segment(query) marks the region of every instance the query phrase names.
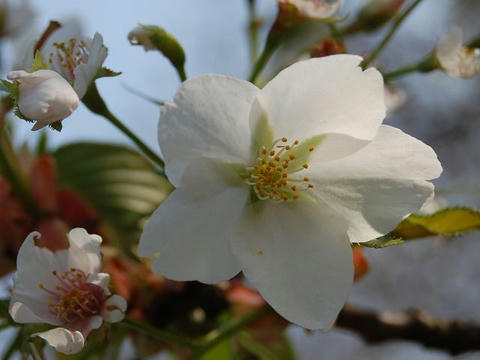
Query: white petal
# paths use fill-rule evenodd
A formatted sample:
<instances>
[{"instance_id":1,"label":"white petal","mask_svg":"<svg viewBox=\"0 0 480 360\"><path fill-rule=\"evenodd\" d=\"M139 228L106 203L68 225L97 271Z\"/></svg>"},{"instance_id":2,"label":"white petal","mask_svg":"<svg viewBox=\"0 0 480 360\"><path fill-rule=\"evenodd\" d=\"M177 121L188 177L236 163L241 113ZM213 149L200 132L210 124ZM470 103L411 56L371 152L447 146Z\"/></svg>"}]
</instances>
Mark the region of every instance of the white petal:
<instances>
[{"instance_id":1,"label":"white petal","mask_svg":"<svg viewBox=\"0 0 480 360\"><path fill-rule=\"evenodd\" d=\"M262 94L258 94L253 102L249 118L250 128L253 143L251 148L256 152L262 146L269 147L275 138L281 138L286 135L273 129L272 116L269 112L266 98L264 98ZM309 156L310 161L329 161L341 158L357 151L366 145L371 141L358 139L351 136L338 133L333 134L326 134L322 135L322 140L316 151ZM293 142L294 138L289 139ZM254 159L251 159L252 164Z\"/></svg>"},{"instance_id":2,"label":"white petal","mask_svg":"<svg viewBox=\"0 0 480 360\"><path fill-rule=\"evenodd\" d=\"M245 275L256 287L271 306L289 321L310 329L327 329L331 327L347 298L353 280L353 264L351 248L346 235L346 223L326 208L321 208L317 205L300 201L293 203L284 203L278 204L266 201L257 203L246 211L244 216L238 225L238 232L233 239L232 247L242 266Z\"/></svg>"},{"instance_id":3,"label":"white petal","mask_svg":"<svg viewBox=\"0 0 480 360\"><path fill-rule=\"evenodd\" d=\"M101 265L101 257L100 246L102 241L101 237L95 234L89 234L84 228L74 228L68 233L68 237L70 245L71 261L72 266L80 269L87 274L93 274L99 272Z\"/></svg>"},{"instance_id":4,"label":"white petal","mask_svg":"<svg viewBox=\"0 0 480 360\"><path fill-rule=\"evenodd\" d=\"M95 34L90 46L88 59L88 63L83 63L75 67L74 73L75 77L74 84L74 88L79 97L82 98L85 94L89 86L94 80L97 73L102 66L107 56L108 50L103 44L103 37L98 33Z\"/></svg>"},{"instance_id":5,"label":"white petal","mask_svg":"<svg viewBox=\"0 0 480 360\"><path fill-rule=\"evenodd\" d=\"M233 224L240 214L249 195L249 188L240 181L240 177L233 169L213 160L201 159L187 169L182 183L159 207L153 214L142 235L139 245L138 251L141 256L150 256L155 253L160 253L153 264L153 269L156 273L171 279L180 281L191 280L196 280L208 283L214 283L231 278L240 271L239 265L231 253L229 241Z\"/></svg>"},{"instance_id":6,"label":"white petal","mask_svg":"<svg viewBox=\"0 0 480 360\"><path fill-rule=\"evenodd\" d=\"M33 323L44 323L45 320L37 316L25 305L19 302L15 302L11 301L10 303L9 310L10 315L15 322L24 324Z\"/></svg>"},{"instance_id":7,"label":"white petal","mask_svg":"<svg viewBox=\"0 0 480 360\"><path fill-rule=\"evenodd\" d=\"M448 69L455 69L458 65L458 55L463 45L462 40L463 35L462 33L462 29L456 26L453 26L446 35L441 38L436 48L436 53L437 57L443 68Z\"/></svg>"},{"instance_id":8,"label":"white petal","mask_svg":"<svg viewBox=\"0 0 480 360\"><path fill-rule=\"evenodd\" d=\"M437 178L442 173L442 168L436 154L432 148L419 140L405 133L399 129L382 124L377 135L367 146L347 157L334 161L318 164L311 164L318 176L325 178L329 177L342 179L371 177L380 178L400 178L429 180Z\"/></svg>"},{"instance_id":9,"label":"white petal","mask_svg":"<svg viewBox=\"0 0 480 360\"><path fill-rule=\"evenodd\" d=\"M106 310L103 314L103 319L107 322L114 323L123 320L127 308L127 304L124 298L118 295L113 295L107 299L105 306L106 306Z\"/></svg>"},{"instance_id":10,"label":"white petal","mask_svg":"<svg viewBox=\"0 0 480 360\"><path fill-rule=\"evenodd\" d=\"M432 194L434 188L432 184L423 180L405 179L374 179L370 178L360 179L337 179L323 180L313 179L316 188L315 195L348 220L349 224L348 236L352 242L361 242L368 241L386 234L395 228L408 215L419 210Z\"/></svg>"},{"instance_id":11,"label":"white petal","mask_svg":"<svg viewBox=\"0 0 480 360\"><path fill-rule=\"evenodd\" d=\"M336 14L343 5L343 0L284 0L280 0L280 2L289 3L295 6L302 15L311 18L322 19L329 18Z\"/></svg>"},{"instance_id":12,"label":"white petal","mask_svg":"<svg viewBox=\"0 0 480 360\"><path fill-rule=\"evenodd\" d=\"M309 173L311 180L314 184L313 194L345 217L349 223L349 237L352 242L358 242L367 241L383 235L394 229L403 219L411 213L419 210L433 193L433 185L426 181L438 177L442 170L435 153L429 146L395 128L388 126L382 126L376 138L368 145L352 155L336 161L313 164Z\"/></svg>"},{"instance_id":13,"label":"white petal","mask_svg":"<svg viewBox=\"0 0 480 360\"><path fill-rule=\"evenodd\" d=\"M80 352L84 346L85 340L81 332L77 331L71 331L67 329L58 327L48 331L33 334L32 336L38 336L45 340L50 345L54 347L56 351L66 354L74 354Z\"/></svg>"},{"instance_id":14,"label":"white petal","mask_svg":"<svg viewBox=\"0 0 480 360\"><path fill-rule=\"evenodd\" d=\"M106 273L94 273L89 276L87 281L90 283L100 286L106 291L108 292L109 290L110 275Z\"/></svg>"},{"instance_id":15,"label":"white petal","mask_svg":"<svg viewBox=\"0 0 480 360\"><path fill-rule=\"evenodd\" d=\"M56 280L53 276L51 271L55 269L56 260L55 256L50 250L35 246L35 239L41 235L37 232L32 232L24 241L17 255L17 271L14 278L14 287L11 298L11 304L18 302L26 306L32 314L44 320L44 322L54 325L59 325L58 319L50 313L47 304L50 297L46 291L40 289L39 285L42 284L48 289L54 289L57 284Z\"/></svg>"},{"instance_id":16,"label":"white petal","mask_svg":"<svg viewBox=\"0 0 480 360\"><path fill-rule=\"evenodd\" d=\"M330 134L342 134L361 140L372 140L385 116L383 79L380 73L372 68L364 71L359 67L362 57L352 55L334 55L330 56L297 62L281 72L262 89L262 94L271 117L271 121L276 131L278 137L296 138L300 141L315 135Z\"/></svg>"},{"instance_id":17,"label":"white petal","mask_svg":"<svg viewBox=\"0 0 480 360\"><path fill-rule=\"evenodd\" d=\"M190 79L182 84L175 95L174 104L168 104L163 107L159 125L159 143L166 162L166 174L173 185L178 186L185 169L192 160L201 157L208 157L233 162L245 162L250 159L251 145L251 139L249 127L249 115L252 102L259 90L251 83L233 78L219 75L205 75Z\"/></svg>"},{"instance_id":18,"label":"white petal","mask_svg":"<svg viewBox=\"0 0 480 360\"><path fill-rule=\"evenodd\" d=\"M79 98L68 82L60 75L54 71L48 70L39 70L32 73L28 73L24 71L13 71L8 74L8 78L19 82L19 93L18 106L23 115L32 120L37 120L38 122L32 130L36 130L44 126L67 117L78 107Z\"/></svg>"}]
</instances>

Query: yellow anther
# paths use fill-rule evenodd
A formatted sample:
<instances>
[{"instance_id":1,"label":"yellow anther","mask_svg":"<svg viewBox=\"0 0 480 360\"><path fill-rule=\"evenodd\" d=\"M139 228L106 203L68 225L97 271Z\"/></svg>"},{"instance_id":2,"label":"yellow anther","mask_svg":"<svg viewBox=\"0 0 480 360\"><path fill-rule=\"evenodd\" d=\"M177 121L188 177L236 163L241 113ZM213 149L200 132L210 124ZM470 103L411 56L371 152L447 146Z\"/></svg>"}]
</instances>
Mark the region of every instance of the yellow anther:
<instances>
[{"instance_id":1,"label":"yellow anther","mask_svg":"<svg viewBox=\"0 0 480 360\"><path fill-rule=\"evenodd\" d=\"M276 161L280 161L280 156L278 155L276 155L275 158Z\"/></svg>"},{"instance_id":2,"label":"yellow anther","mask_svg":"<svg viewBox=\"0 0 480 360\"><path fill-rule=\"evenodd\" d=\"M294 185L290 187L292 188L291 189L294 191L298 190L296 189L298 188Z\"/></svg>"},{"instance_id":3,"label":"yellow anther","mask_svg":"<svg viewBox=\"0 0 480 360\"><path fill-rule=\"evenodd\" d=\"M298 145L299 143L298 139L297 141L296 139L294 142L294 145Z\"/></svg>"},{"instance_id":4,"label":"yellow anther","mask_svg":"<svg viewBox=\"0 0 480 360\"><path fill-rule=\"evenodd\" d=\"M309 152L313 152L314 151L314 147L310 147L312 148L309 148Z\"/></svg>"},{"instance_id":5,"label":"yellow anther","mask_svg":"<svg viewBox=\"0 0 480 360\"><path fill-rule=\"evenodd\" d=\"M280 140L282 140L282 142L287 142L288 140L288 138L284 137Z\"/></svg>"},{"instance_id":6,"label":"yellow anther","mask_svg":"<svg viewBox=\"0 0 480 360\"><path fill-rule=\"evenodd\" d=\"M287 145L285 146L285 150L287 150L287 151L291 149L291 146Z\"/></svg>"},{"instance_id":7,"label":"yellow anther","mask_svg":"<svg viewBox=\"0 0 480 360\"><path fill-rule=\"evenodd\" d=\"M306 169L310 166L308 164L304 164L301 166L305 169Z\"/></svg>"},{"instance_id":8,"label":"yellow anther","mask_svg":"<svg viewBox=\"0 0 480 360\"><path fill-rule=\"evenodd\" d=\"M291 154L289 157L290 160L294 160L296 158L294 154Z\"/></svg>"},{"instance_id":9,"label":"yellow anther","mask_svg":"<svg viewBox=\"0 0 480 360\"><path fill-rule=\"evenodd\" d=\"M271 150L269 154L269 155L273 157L275 155L275 151Z\"/></svg>"},{"instance_id":10,"label":"yellow anther","mask_svg":"<svg viewBox=\"0 0 480 360\"><path fill-rule=\"evenodd\" d=\"M299 197L299 195L295 194L294 194L292 198L295 200L297 200Z\"/></svg>"},{"instance_id":11,"label":"yellow anther","mask_svg":"<svg viewBox=\"0 0 480 360\"><path fill-rule=\"evenodd\" d=\"M309 178L308 177L304 177L303 181L306 182L310 181L309 180Z\"/></svg>"},{"instance_id":12,"label":"yellow anther","mask_svg":"<svg viewBox=\"0 0 480 360\"><path fill-rule=\"evenodd\" d=\"M314 185L310 184L308 186L309 190L310 189L314 188Z\"/></svg>"}]
</instances>

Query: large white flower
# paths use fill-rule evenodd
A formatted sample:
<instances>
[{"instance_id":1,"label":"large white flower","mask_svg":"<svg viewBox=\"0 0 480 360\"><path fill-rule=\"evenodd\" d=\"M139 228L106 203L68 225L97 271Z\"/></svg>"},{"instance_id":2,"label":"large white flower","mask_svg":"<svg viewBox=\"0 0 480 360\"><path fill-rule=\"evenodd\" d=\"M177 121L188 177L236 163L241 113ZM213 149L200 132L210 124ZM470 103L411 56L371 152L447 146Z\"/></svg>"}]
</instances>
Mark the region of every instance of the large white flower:
<instances>
[{"instance_id":1,"label":"large white flower","mask_svg":"<svg viewBox=\"0 0 480 360\"><path fill-rule=\"evenodd\" d=\"M458 27L452 27L447 35L441 38L436 48L436 56L442 69L448 74L455 77L465 78L469 78L474 76L480 72L480 49L474 48L469 48L463 45L462 34L462 30Z\"/></svg>"},{"instance_id":2,"label":"large white flower","mask_svg":"<svg viewBox=\"0 0 480 360\"><path fill-rule=\"evenodd\" d=\"M53 252L45 248L36 247L35 239L41 236L38 232L33 232L26 238L19 251L17 259L17 272L14 278L14 287L10 302L10 314L15 322L22 323L46 323L57 327L50 330L34 334L44 339L58 351L67 354L77 353L83 348L86 338L90 331L100 327L104 320L108 322L117 322L123 319L126 308L126 301L120 296L111 294L108 288L109 282L109 275L105 273L100 273L101 262L100 245L102 239L97 235L88 234L84 229L78 228L70 231L68 235L69 245L68 249Z\"/></svg>"},{"instance_id":3,"label":"large white flower","mask_svg":"<svg viewBox=\"0 0 480 360\"><path fill-rule=\"evenodd\" d=\"M61 75L54 71L48 70L39 70L32 73L21 71L13 71L8 74L8 79L18 81L18 94L17 105L22 115L36 122L31 130L38 130L48 125L66 118L78 107L79 99L77 94L71 86Z\"/></svg>"},{"instance_id":4,"label":"large white flower","mask_svg":"<svg viewBox=\"0 0 480 360\"><path fill-rule=\"evenodd\" d=\"M93 39L84 36L80 23L76 20L72 19L53 32L39 49L41 52L48 68L57 72L63 76L73 87L81 99L84 96L90 84L95 78L102 67L108 52L107 48L104 46L101 34L95 33ZM32 48L24 62L24 68L29 69L33 63L34 49Z\"/></svg>"},{"instance_id":5,"label":"large white flower","mask_svg":"<svg viewBox=\"0 0 480 360\"><path fill-rule=\"evenodd\" d=\"M383 81L380 73L372 68L364 71L358 66L362 59L352 55L335 55L297 63L284 70L262 89L246 81L220 75L205 75L183 82L172 103L164 107L159 126L159 142L166 161L166 173L176 189L153 214L143 233L139 246L141 256L156 255L152 268L158 273L175 280L195 280L212 283L231 278L241 270L274 308L288 320L310 329L330 328L346 299L352 283L353 274L351 242L363 242L388 233L407 215L419 209L433 193L433 185L425 180L439 177L441 167L434 152L429 146L393 127L381 125L385 114Z\"/></svg>"},{"instance_id":6,"label":"large white flower","mask_svg":"<svg viewBox=\"0 0 480 360\"><path fill-rule=\"evenodd\" d=\"M314 19L325 19L330 18L334 15L339 11L343 4L344 0L278 0L279 5L289 5L294 6L301 16Z\"/></svg>"}]
</instances>

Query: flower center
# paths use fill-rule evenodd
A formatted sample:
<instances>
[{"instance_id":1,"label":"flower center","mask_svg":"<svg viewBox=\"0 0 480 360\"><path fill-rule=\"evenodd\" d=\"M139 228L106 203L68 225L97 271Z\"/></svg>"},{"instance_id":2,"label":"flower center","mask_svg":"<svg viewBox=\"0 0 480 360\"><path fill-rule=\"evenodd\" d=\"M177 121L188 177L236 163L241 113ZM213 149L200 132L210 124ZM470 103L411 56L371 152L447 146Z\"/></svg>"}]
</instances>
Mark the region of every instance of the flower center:
<instances>
[{"instance_id":1,"label":"flower center","mask_svg":"<svg viewBox=\"0 0 480 360\"><path fill-rule=\"evenodd\" d=\"M76 66L88 62L89 53L89 49L83 40L79 41L72 37L67 43L61 42L54 42L52 45L56 48L56 52L50 52L48 60L49 64L53 66L66 78L72 82L75 78L74 71Z\"/></svg>"},{"instance_id":2,"label":"flower center","mask_svg":"<svg viewBox=\"0 0 480 360\"><path fill-rule=\"evenodd\" d=\"M314 151L314 146L306 147L297 140L288 145L288 139L284 137L273 142L273 144L268 148L264 146L258 150L255 163L251 166L246 168L246 173L245 180L247 184L252 185L257 197L262 200L272 200L277 202L286 201L297 200L301 192L305 192L313 187L308 177L299 175L309 167L307 161L310 153Z\"/></svg>"},{"instance_id":3,"label":"flower center","mask_svg":"<svg viewBox=\"0 0 480 360\"><path fill-rule=\"evenodd\" d=\"M61 275L56 271L51 271L57 280L57 284L55 290L47 289L43 284L39 284L40 289L48 293L51 297L48 301L48 308L51 313L58 317L58 319L64 323L72 323L100 314L104 306L106 298L105 290L100 286L87 282L87 276L83 271L73 268Z\"/></svg>"}]
</instances>

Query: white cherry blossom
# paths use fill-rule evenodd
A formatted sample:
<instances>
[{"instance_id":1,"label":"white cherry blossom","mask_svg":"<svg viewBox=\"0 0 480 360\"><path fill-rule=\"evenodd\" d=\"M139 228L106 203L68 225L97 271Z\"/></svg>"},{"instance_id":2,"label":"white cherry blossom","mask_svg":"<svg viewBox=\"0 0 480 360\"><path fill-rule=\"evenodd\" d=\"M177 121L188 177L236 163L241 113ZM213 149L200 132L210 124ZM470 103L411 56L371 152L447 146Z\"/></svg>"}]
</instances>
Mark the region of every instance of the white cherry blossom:
<instances>
[{"instance_id":1,"label":"white cherry blossom","mask_svg":"<svg viewBox=\"0 0 480 360\"><path fill-rule=\"evenodd\" d=\"M83 34L82 27L77 20L72 19L53 32L46 41L40 48L40 50L47 64L48 68L61 74L73 87L77 93L80 99L84 96L89 86L96 76L98 72L102 67L107 55L108 51L103 42L103 38L101 34L95 33L93 39L87 37ZM28 52L27 58L24 62L24 68L28 70L33 63L34 50Z\"/></svg>"},{"instance_id":2,"label":"white cherry blossom","mask_svg":"<svg viewBox=\"0 0 480 360\"><path fill-rule=\"evenodd\" d=\"M88 234L84 229L78 228L70 231L68 235L69 245L68 249L53 252L45 248L37 247L34 240L41 236L38 232L33 232L26 238L19 251L17 261L17 271L14 278L14 286L10 302L10 314L15 322L22 323L45 323L55 326L50 330L34 334L44 339L59 352L70 354L78 353L84 346L87 336L92 330L100 327L104 321L111 322L117 322L123 319L126 308L126 301L120 296L111 294L108 288L110 275L100 272L101 264L100 244L102 240L98 235Z\"/></svg>"},{"instance_id":3,"label":"white cherry blossom","mask_svg":"<svg viewBox=\"0 0 480 360\"><path fill-rule=\"evenodd\" d=\"M280 5L292 5L296 8L300 15L304 16L308 18L317 19L325 19L333 17L340 9L343 5L344 0L278 0Z\"/></svg>"},{"instance_id":4,"label":"white cherry blossom","mask_svg":"<svg viewBox=\"0 0 480 360\"><path fill-rule=\"evenodd\" d=\"M462 30L458 27L452 27L447 35L441 38L436 48L436 56L441 67L446 73L452 76L462 78L471 78L480 72L480 49L476 48L469 48L464 46L462 38Z\"/></svg>"},{"instance_id":5,"label":"white cherry blossom","mask_svg":"<svg viewBox=\"0 0 480 360\"><path fill-rule=\"evenodd\" d=\"M67 117L78 107L79 101L78 95L67 81L55 71L47 70L39 70L32 73L21 71L13 71L8 74L8 79L18 81L18 107L22 114L29 119L37 121L31 130L38 130L52 123L62 120Z\"/></svg>"},{"instance_id":6,"label":"white cherry blossom","mask_svg":"<svg viewBox=\"0 0 480 360\"><path fill-rule=\"evenodd\" d=\"M153 214L142 235L138 249L141 256L156 256L152 266L154 271L174 280L197 280L211 284L230 278L242 271L274 309L290 321L310 329L326 329L331 326L347 298L353 279L351 242L364 242L388 233L407 215L418 210L433 193L433 186L428 180L439 176L441 168L435 153L429 146L393 127L382 125L385 114L383 78L373 67L363 72L359 65L362 59L352 55L335 55L298 62L282 71L261 90L247 81L219 75L205 75L193 78L181 84L172 103L163 108L159 126L159 143L165 158L167 175L176 188Z\"/></svg>"}]
</instances>

